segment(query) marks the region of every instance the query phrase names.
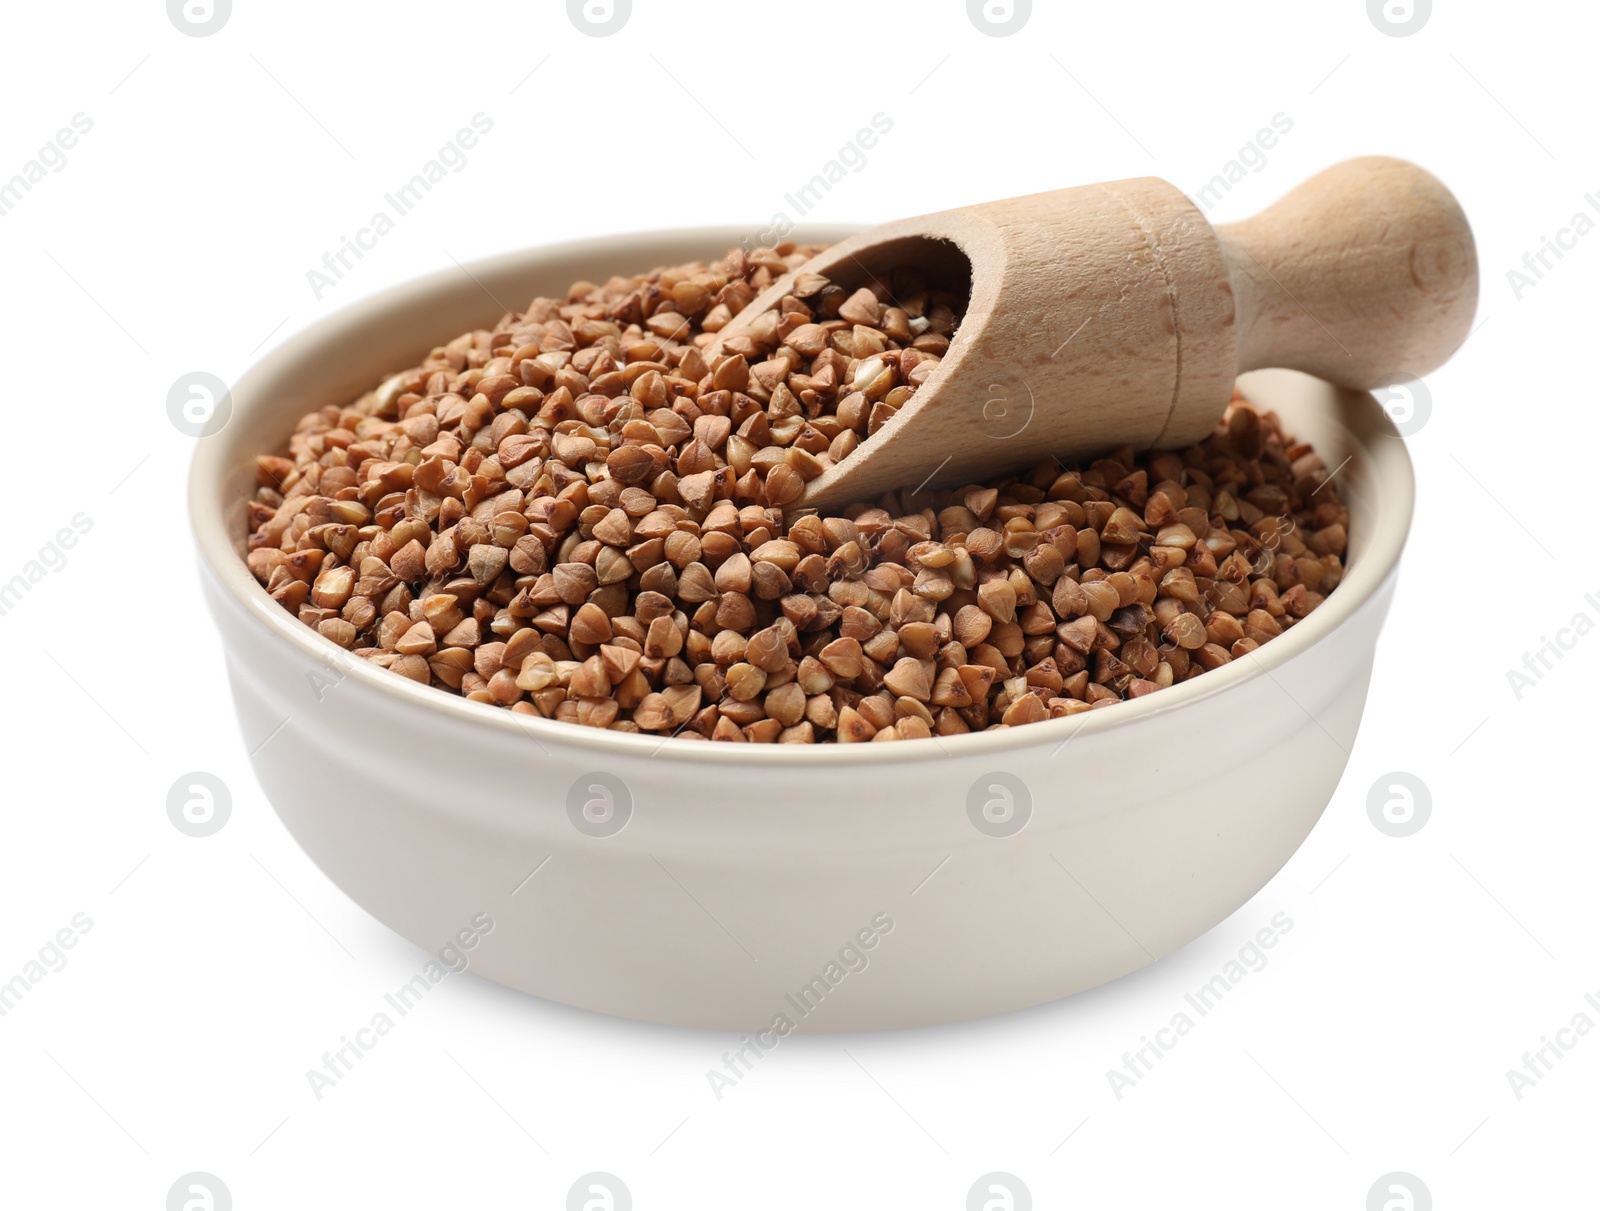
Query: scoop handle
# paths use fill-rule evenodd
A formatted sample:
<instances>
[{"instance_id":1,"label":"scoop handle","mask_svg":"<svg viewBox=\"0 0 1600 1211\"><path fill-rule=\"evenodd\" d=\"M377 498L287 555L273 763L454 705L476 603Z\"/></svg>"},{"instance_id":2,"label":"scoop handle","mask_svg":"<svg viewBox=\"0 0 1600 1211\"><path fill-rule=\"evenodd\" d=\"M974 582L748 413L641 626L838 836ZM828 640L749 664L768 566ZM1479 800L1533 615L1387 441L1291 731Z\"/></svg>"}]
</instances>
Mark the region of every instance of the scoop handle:
<instances>
[{"instance_id":1,"label":"scoop handle","mask_svg":"<svg viewBox=\"0 0 1600 1211\"><path fill-rule=\"evenodd\" d=\"M1388 157L1363 157L1342 162L1311 178L1257 216L1215 229L1231 277L1237 310L1238 368L1241 372L1268 366L1294 368L1361 391L1427 373L1442 364L1468 335L1478 299L1478 267L1473 234L1459 202L1439 180L1413 163Z\"/></svg>"}]
</instances>

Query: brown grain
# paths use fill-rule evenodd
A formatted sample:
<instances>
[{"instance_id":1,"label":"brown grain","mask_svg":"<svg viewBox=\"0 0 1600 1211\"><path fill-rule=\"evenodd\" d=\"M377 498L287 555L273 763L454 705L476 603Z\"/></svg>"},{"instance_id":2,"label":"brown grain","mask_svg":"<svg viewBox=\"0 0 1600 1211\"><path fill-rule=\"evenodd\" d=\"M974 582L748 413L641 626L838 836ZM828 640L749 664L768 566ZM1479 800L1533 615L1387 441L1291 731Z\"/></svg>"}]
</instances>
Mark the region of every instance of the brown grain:
<instances>
[{"instance_id":1,"label":"brown grain","mask_svg":"<svg viewBox=\"0 0 1600 1211\"><path fill-rule=\"evenodd\" d=\"M889 742L1041 722L1147 695L1248 655L1317 609L1342 578L1350 519L1320 457L1237 396L1213 436L1188 451L1113 451L1080 467L1047 461L1000 480L935 494L894 493L825 518L790 508L809 481L849 454L938 371L965 302L905 269L848 290L812 273L796 277L779 305L713 351L716 333L811 250L788 246L574 287L564 300L539 298L490 329L462 334L346 407L328 406L301 418L283 455L258 457L247 565L273 598L333 643L389 671L487 704L591 727L756 743Z\"/></svg>"}]
</instances>

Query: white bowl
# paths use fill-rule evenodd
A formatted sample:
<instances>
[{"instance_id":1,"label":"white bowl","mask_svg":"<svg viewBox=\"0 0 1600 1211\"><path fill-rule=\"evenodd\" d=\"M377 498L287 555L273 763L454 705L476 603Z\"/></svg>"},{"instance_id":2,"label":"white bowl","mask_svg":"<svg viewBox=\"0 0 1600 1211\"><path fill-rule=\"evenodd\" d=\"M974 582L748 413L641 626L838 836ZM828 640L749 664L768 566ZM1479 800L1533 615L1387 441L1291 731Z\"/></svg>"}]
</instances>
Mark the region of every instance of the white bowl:
<instances>
[{"instance_id":1,"label":"white bowl","mask_svg":"<svg viewBox=\"0 0 1600 1211\"><path fill-rule=\"evenodd\" d=\"M724 228L639 234L518 252L402 285L333 315L278 348L233 386L231 421L197 445L189 492L205 593L224 641L233 695L258 777L282 820L323 872L376 917L426 950L470 946L471 969L498 982L570 1005L662 1023L748 1031L850 1031L943 1023L1032 1006L1116 979L1187 943L1238 909L1278 871L1315 824L1339 781L1362 713L1374 651L1412 514L1414 482L1405 446L1377 401L1289 372L1257 372L1243 386L1327 459L1351 512L1349 570L1342 584L1314 614L1246 659L1142 699L1074 717L995 732L882 745L715 745L595 730L510 713L414 683L348 655L274 603L243 565L243 502L253 489L253 455L279 449L302 412L351 399L448 338L579 279L720 255L742 232ZM845 232L814 229L801 237L831 243Z\"/></svg>"}]
</instances>

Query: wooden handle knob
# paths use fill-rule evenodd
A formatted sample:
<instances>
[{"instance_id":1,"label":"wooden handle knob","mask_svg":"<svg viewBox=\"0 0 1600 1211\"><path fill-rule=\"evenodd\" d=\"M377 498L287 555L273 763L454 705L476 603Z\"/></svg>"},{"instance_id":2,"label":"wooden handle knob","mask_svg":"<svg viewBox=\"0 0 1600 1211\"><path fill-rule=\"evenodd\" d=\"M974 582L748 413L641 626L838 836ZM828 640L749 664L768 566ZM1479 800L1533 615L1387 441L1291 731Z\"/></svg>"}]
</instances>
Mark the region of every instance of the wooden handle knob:
<instances>
[{"instance_id":1,"label":"wooden handle knob","mask_svg":"<svg viewBox=\"0 0 1600 1211\"><path fill-rule=\"evenodd\" d=\"M1478 299L1478 267L1472 232L1458 201L1440 181L1414 164L1384 156L1347 160L1311 178L1258 216L1215 230L1231 275L1237 310L1238 370L1272 366L1298 369L1350 388L1365 389L1433 371L1451 355L1469 332Z\"/></svg>"}]
</instances>

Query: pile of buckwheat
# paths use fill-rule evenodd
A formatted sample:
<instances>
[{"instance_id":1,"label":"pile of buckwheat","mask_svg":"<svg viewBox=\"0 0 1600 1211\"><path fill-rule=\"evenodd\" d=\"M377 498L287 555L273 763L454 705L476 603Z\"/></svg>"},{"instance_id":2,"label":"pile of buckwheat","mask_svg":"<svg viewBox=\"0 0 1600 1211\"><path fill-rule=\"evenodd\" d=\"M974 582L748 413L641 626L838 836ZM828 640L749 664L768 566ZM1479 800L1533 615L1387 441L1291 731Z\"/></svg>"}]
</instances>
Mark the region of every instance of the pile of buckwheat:
<instances>
[{"instance_id":1,"label":"pile of buckwheat","mask_svg":"<svg viewBox=\"0 0 1600 1211\"><path fill-rule=\"evenodd\" d=\"M788 246L572 287L565 300L539 298L489 331L467 332L353 403L304 415L284 456L261 456L250 518L248 566L278 602L335 644L398 674L488 704L593 727L715 740L794 743L910 739L1037 722L1141 696L1240 658L1309 614L1342 579L1348 516L1320 458L1237 395L1213 436L1182 453L1118 451L1079 468L1046 461L1010 478L914 498L898 493L827 516L789 509L808 481L847 456L936 371L959 322L966 295L934 289L909 268L852 292L810 273L797 276L781 305L707 361L713 337L760 292L817 250Z\"/></svg>"}]
</instances>

